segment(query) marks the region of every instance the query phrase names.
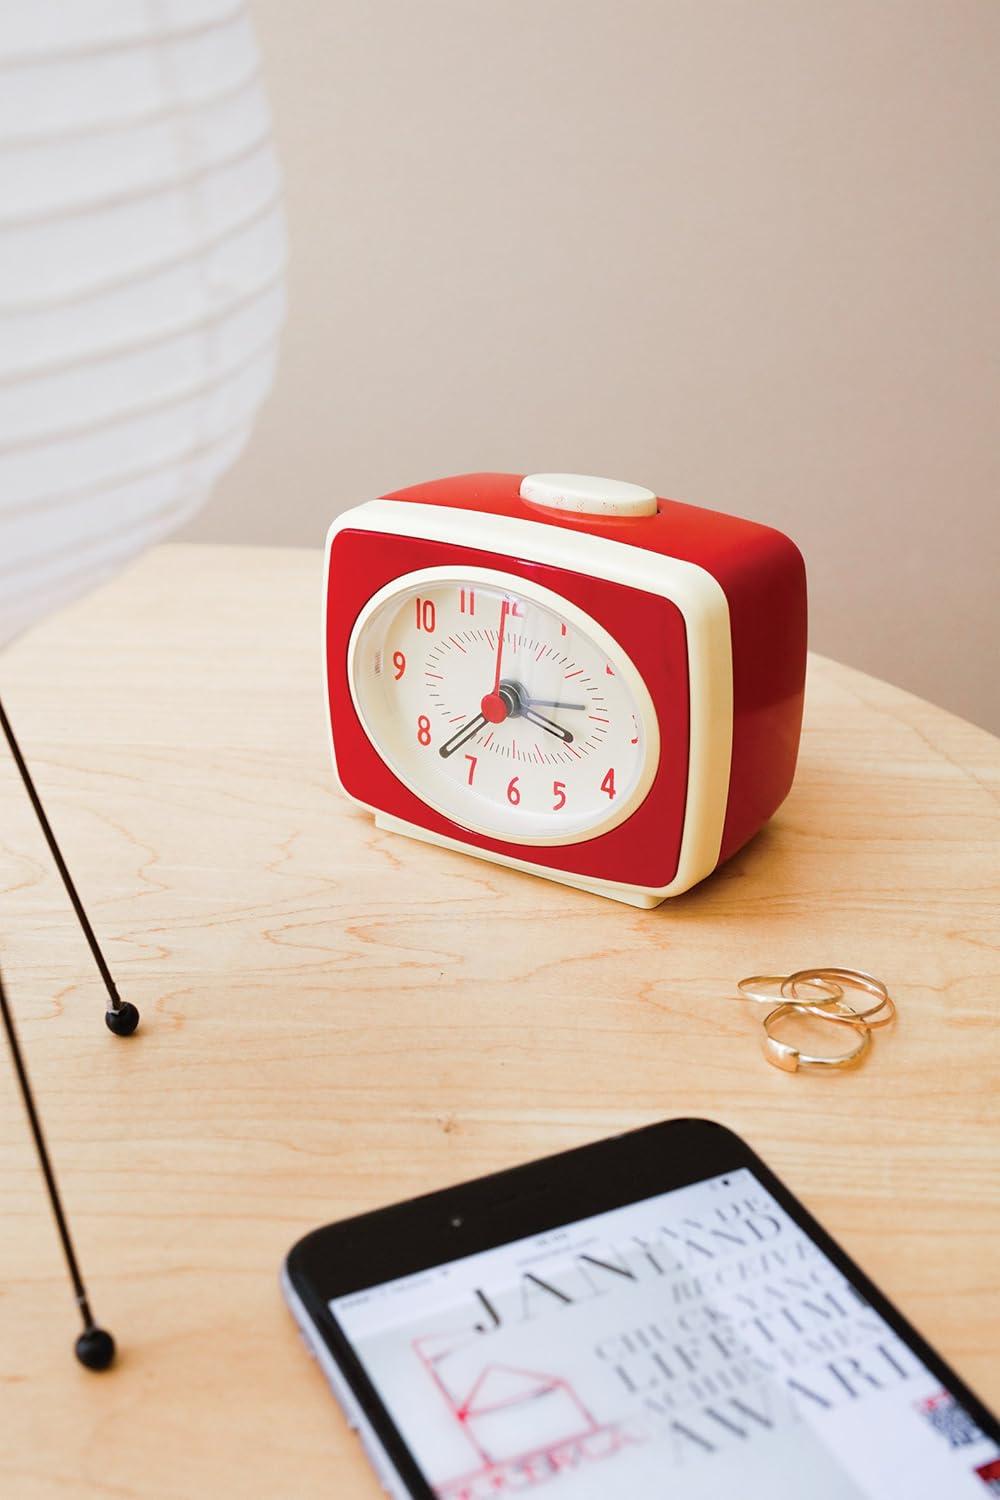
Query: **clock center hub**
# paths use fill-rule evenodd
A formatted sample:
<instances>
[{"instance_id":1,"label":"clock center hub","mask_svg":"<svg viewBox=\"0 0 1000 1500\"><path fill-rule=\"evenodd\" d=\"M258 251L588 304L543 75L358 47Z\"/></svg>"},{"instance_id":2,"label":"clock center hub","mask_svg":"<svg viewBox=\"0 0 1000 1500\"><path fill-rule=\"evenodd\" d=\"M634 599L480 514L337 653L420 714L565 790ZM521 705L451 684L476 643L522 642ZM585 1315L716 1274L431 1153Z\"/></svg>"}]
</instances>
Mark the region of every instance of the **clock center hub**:
<instances>
[{"instance_id":1,"label":"clock center hub","mask_svg":"<svg viewBox=\"0 0 1000 1500\"><path fill-rule=\"evenodd\" d=\"M517 717L524 713L525 707L524 689L518 684L510 681L503 681L496 692L485 695L480 703L481 712L490 723L497 724L504 722L508 717Z\"/></svg>"},{"instance_id":2,"label":"clock center hub","mask_svg":"<svg viewBox=\"0 0 1000 1500\"><path fill-rule=\"evenodd\" d=\"M483 715L487 721L493 724L498 724L504 722L510 714L517 711L511 696L504 688L494 693L488 693L482 698L480 706Z\"/></svg>"}]
</instances>

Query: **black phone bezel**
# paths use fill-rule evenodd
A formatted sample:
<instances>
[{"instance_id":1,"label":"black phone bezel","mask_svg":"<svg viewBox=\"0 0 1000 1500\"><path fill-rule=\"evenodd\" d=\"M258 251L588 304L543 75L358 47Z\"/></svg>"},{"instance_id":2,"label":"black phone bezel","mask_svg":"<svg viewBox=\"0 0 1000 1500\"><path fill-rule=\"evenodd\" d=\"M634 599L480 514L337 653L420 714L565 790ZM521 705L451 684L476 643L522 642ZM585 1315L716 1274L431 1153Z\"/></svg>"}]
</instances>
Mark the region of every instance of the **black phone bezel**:
<instances>
[{"instance_id":1,"label":"black phone bezel","mask_svg":"<svg viewBox=\"0 0 1000 1500\"><path fill-rule=\"evenodd\" d=\"M290 1251L285 1266L290 1283L414 1500L435 1500L432 1490L328 1305L331 1300L620 1207L741 1168L749 1168L761 1183L960 1403L988 1438L1000 1445L1000 1423L750 1147L729 1128L708 1119L684 1118L663 1121L325 1226L302 1238Z\"/></svg>"}]
</instances>

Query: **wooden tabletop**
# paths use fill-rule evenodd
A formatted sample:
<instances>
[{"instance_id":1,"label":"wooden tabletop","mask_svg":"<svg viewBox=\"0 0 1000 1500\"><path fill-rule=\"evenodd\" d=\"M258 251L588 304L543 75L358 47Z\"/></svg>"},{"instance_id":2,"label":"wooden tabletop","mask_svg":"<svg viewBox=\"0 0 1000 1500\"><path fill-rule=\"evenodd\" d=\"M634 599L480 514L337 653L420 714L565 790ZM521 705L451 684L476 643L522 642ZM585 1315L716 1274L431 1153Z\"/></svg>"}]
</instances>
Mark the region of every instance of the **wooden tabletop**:
<instances>
[{"instance_id":1,"label":"wooden tabletop","mask_svg":"<svg viewBox=\"0 0 1000 1500\"><path fill-rule=\"evenodd\" d=\"M649 913L381 832L335 793L328 764L320 651L319 552L174 546L151 554L105 590L24 638L0 662L0 689L123 993L143 1011L140 1033L122 1042L103 1027L103 993L11 764L0 754L2 962L99 1319L115 1333L122 1355L113 1372L95 1377L74 1363L75 1313L11 1071L0 1066L0 1493L18 1498L374 1497L380 1492L281 1303L277 1273L293 1240L323 1222L672 1115L710 1115L742 1133L991 1406L1000 1405L999 1191L1000 741L926 703L828 660L812 658L801 764L793 793L771 825L711 881ZM765 1064L758 1047L759 1012L734 998L739 976L823 963L858 965L886 978L899 1002L899 1020L856 1073L786 1075Z\"/></svg>"}]
</instances>

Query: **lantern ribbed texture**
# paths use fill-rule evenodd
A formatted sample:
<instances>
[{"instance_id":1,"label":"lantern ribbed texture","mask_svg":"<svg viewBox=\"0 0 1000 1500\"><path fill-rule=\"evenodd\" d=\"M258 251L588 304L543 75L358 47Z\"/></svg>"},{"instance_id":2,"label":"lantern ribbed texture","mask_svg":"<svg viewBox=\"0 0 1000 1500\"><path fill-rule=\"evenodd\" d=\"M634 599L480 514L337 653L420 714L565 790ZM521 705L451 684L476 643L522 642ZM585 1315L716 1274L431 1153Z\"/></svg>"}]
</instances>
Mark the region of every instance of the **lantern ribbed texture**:
<instances>
[{"instance_id":1,"label":"lantern ribbed texture","mask_svg":"<svg viewBox=\"0 0 1000 1500\"><path fill-rule=\"evenodd\" d=\"M0 10L0 645L39 617L81 593L191 515L245 443L256 410L271 384L283 311L285 242L279 179L255 40L245 5L228 0L32 0Z\"/></svg>"}]
</instances>

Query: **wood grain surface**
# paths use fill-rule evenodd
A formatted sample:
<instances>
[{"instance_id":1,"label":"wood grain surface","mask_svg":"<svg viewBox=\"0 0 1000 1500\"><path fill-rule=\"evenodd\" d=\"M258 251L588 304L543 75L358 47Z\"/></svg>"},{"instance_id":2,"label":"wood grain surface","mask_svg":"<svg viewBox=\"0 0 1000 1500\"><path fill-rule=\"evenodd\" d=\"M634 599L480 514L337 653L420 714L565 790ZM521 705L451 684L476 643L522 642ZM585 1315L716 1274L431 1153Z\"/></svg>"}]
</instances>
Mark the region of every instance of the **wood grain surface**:
<instances>
[{"instance_id":1,"label":"wood grain surface","mask_svg":"<svg viewBox=\"0 0 1000 1500\"><path fill-rule=\"evenodd\" d=\"M772 824L712 880L647 913L385 833L335 793L328 765L320 648L320 554L304 551L170 546L156 551L103 591L17 643L0 662L0 688L124 995L140 1005L143 1027L132 1041L113 1039L103 1025L103 993L11 764L0 755L2 962L99 1319L116 1333L122 1358L110 1375L90 1376L71 1357L76 1317L10 1068L0 1067L0 1492L17 1500L56 1497L376 1497L378 1488L285 1311L277 1285L282 1258L296 1237L325 1221L674 1114L710 1115L742 1133L990 1404L1000 1404L998 1100L1000 741L884 683L816 657L811 662L806 724L796 788ZM821 963L861 965L889 981L901 1015L855 1074L788 1076L766 1065L757 1045L758 1013L734 997L739 976Z\"/></svg>"}]
</instances>

